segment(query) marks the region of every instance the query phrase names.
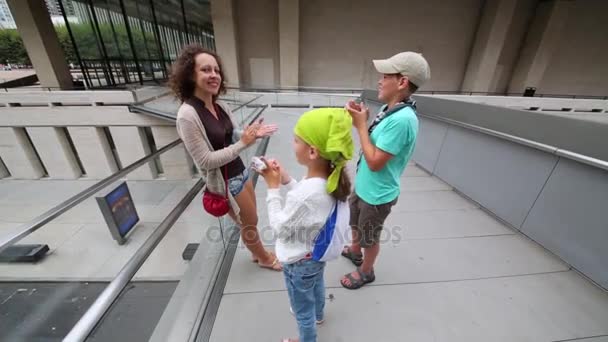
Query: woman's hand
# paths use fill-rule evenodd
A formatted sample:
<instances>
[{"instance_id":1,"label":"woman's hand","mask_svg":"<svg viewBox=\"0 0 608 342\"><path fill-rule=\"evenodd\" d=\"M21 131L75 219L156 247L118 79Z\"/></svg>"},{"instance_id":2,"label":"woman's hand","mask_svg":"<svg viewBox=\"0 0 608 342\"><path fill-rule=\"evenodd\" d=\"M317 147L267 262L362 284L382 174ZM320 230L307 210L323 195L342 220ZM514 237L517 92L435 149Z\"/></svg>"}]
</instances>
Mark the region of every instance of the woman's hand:
<instances>
[{"instance_id":1,"label":"woman's hand","mask_svg":"<svg viewBox=\"0 0 608 342\"><path fill-rule=\"evenodd\" d=\"M251 126L257 126L256 137L257 138L262 138L271 136L272 134L278 130L278 125L274 124L269 124L265 125L263 124L264 118L260 118L256 123Z\"/></svg>"},{"instance_id":2,"label":"woman's hand","mask_svg":"<svg viewBox=\"0 0 608 342\"><path fill-rule=\"evenodd\" d=\"M266 163L266 169L260 172L260 173L265 180L269 189L274 189L279 188L281 181L281 174L280 165L275 161L270 161L262 157L261 159Z\"/></svg>"},{"instance_id":3,"label":"woman's hand","mask_svg":"<svg viewBox=\"0 0 608 342\"><path fill-rule=\"evenodd\" d=\"M278 126L275 124L269 124L267 125L261 125L257 131L256 134L256 138L262 138L271 136L275 132L278 130Z\"/></svg>"},{"instance_id":4,"label":"woman's hand","mask_svg":"<svg viewBox=\"0 0 608 342\"><path fill-rule=\"evenodd\" d=\"M257 137L256 136L257 130L257 126L255 125L246 126L240 139L246 146L248 146L252 144L256 141Z\"/></svg>"}]
</instances>

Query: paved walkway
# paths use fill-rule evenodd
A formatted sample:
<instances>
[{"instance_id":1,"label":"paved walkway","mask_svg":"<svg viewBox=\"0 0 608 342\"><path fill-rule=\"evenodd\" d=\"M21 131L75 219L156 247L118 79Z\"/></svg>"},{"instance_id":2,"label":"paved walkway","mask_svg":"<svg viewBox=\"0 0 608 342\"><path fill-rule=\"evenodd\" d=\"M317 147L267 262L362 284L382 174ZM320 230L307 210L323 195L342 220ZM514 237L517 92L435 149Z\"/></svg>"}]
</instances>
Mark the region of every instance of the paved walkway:
<instances>
[{"instance_id":1,"label":"paved walkway","mask_svg":"<svg viewBox=\"0 0 608 342\"><path fill-rule=\"evenodd\" d=\"M154 181L127 181L141 220L130 234L127 243L121 247L112 238L94 198L89 198L51 222L23 239L18 243L42 243L50 245L50 252L43 260L35 264L12 264L0 263L0 281L111 281L131 257L194 184L196 180L171 181L158 180ZM20 224L33 218L96 182L83 180L70 181L52 180L26 181L10 180L0 180L0 237L15 231ZM134 280L180 280L188 265L187 261L182 260L181 254L187 243L197 243L204 237L206 228L217 225L217 220L204 213L200 208L200 202L194 200L157 247L135 276Z\"/></svg>"},{"instance_id":2,"label":"paved walkway","mask_svg":"<svg viewBox=\"0 0 608 342\"><path fill-rule=\"evenodd\" d=\"M338 282L342 274L352 271L353 267L345 258L329 263L325 272L327 293L326 322L319 330L319 341L451 341L502 341L509 342L524 341L537 342L569 341L608 342L608 294L588 281L550 252L495 219L440 180L429 175L415 165L409 165L402 181L402 194L387 221L387 229L376 271L377 281L357 291L344 290ZM290 315L287 295L281 274L259 269L250 261L248 252L240 247L235 257L212 334L212 341L277 341L284 337L297 337L295 318ZM272 109L265 112L266 122L278 122L281 131L271 141L267 155L278 157L298 177L303 176L303 169L295 164L291 150L292 128L302 109ZM261 230L268 233L265 201L265 182L259 181L257 191ZM266 244L272 245L270 234L266 233Z\"/></svg>"}]
</instances>

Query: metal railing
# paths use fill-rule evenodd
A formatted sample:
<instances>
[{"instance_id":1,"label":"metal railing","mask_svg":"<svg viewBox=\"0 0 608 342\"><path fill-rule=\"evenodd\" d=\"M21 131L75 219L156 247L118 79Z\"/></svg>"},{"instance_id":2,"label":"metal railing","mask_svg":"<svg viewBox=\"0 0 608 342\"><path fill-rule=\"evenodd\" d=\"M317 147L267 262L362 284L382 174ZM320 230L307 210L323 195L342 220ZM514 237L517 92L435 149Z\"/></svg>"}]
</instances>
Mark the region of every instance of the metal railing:
<instances>
[{"instance_id":1,"label":"metal railing","mask_svg":"<svg viewBox=\"0 0 608 342\"><path fill-rule=\"evenodd\" d=\"M134 256L130 258L118 274L104 290L63 340L67 342L76 342L85 341L124 289L158 244L203 187L205 182L201 179L195 184L137 251ZM237 244L233 242L226 253L227 257L222 262L225 279L221 279L224 285L227 278L225 267L229 269ZM218 307L208 306L209 301L214 298L219 307L218 294L218 287L214 285L213 290L203 304L206 310L216 311ZM204 318L208 315L202 315L195 320L193 327L193 332L198 332ZM262 113L265 107L252 114L249 124L253 123ZM269 138L266 137L260 144L258 151L267 149ZM255 185L257 178L255 174L252 179ZM223 284L219 293L220 298L223 291ZM233 230L233 234L238 234L238 230ZM182 142L180 140L171 144ZM233 236L230 241L235 241ZM216 315L214 313L212 322Z\"/></svg>"},{"instance_id":2,"label":"metal railing","mask_svg":"<svg viewBox=\"0 0 608 342\"><path fill-rule=\"evenodd\" d=\"M499 138L555 155L569 159L598 168L608 171L608 161L602 160L553 146L505 133L478 126L432 115L418 113L418 116L427 118L468 129L481 133Z\"/></svg>"},{"instance_id":3,"label":"metal railing","mask_svg":"<svg viewBox=\"0 0 608 342\"><path fill-rule=\"evenodd\" d=\"M93 195L99 191L132 171L142 165L153 160L174 147L183 142L179 139L167 145L157 151L138 160L117 172L73 196L30 221L23 224L18 227L16 232L0 239L0 252L37 230L67 211Z\"/></svg>"},{"instance_id":4,"label":"metal railing","mask_svg":"<svg viewBox=\"0 0 608 342\"><path fill-rule=\"evenodd\" d=\"M63 340L67 342L79 342L85 340L101 320L107 311L116 300L120 294L152 252L173 225L203 187L205 182L201 178L188 192L185 196L161 223L127 263L93 303L68 334Z\"/></svg>"}]
</instances>

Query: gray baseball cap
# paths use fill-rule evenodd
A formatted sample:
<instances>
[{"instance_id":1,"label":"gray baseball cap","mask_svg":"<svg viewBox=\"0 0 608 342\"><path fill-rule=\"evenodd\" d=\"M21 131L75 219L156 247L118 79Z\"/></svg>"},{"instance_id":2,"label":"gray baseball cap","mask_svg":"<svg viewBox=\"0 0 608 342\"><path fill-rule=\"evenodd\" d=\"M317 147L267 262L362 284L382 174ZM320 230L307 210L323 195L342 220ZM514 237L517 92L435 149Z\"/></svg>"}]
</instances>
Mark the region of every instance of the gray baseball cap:
<instances>
[{"instance_id":1,"label":"gray baseball cap","mask_svg":"<svg viewBox=\"0 0 608 342\"><path fill-rule=\"evenodd\" d=\"M373 64L378 72L384 74L401 74L408 77L409 80L418 87L422 87L430 78L430 68L427 61L421 54L414 52L408 52L399 53L387 59L379 60L373 60Z\"/></svg>"}]
</instances>

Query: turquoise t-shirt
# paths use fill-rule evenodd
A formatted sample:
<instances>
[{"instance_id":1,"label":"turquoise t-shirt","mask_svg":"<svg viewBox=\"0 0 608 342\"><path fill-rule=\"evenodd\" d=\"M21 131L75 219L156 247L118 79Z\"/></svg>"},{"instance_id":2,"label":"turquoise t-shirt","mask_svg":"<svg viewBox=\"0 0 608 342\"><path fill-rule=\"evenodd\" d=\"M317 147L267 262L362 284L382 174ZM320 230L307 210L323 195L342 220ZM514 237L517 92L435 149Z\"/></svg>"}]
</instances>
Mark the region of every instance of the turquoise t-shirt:
<instances>
[{"instance_id":1,"label":"turquoise t-shirt","mask_svg":"<svg viewBox=\"0 0 608 342\"><path fill-rule=\"evenodd\" d=\"M370 170L364 157L361 161L355 179L355 193L368 204L375 205L385 204L394 200L400 195L400 178L414 151L418 129L418 119L413 108L409 106L403 108L383 119L371 133L370 138L373 145L382 150L393 155L383 168L376 172Z\"/></svg>"}]
</instances>

